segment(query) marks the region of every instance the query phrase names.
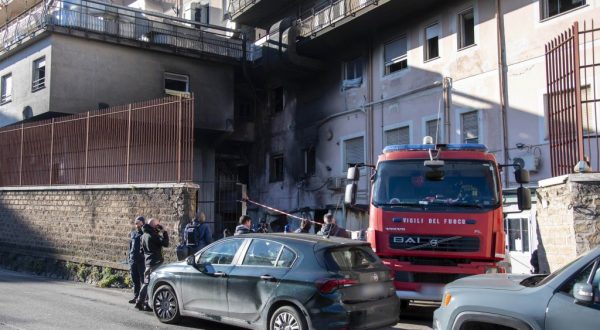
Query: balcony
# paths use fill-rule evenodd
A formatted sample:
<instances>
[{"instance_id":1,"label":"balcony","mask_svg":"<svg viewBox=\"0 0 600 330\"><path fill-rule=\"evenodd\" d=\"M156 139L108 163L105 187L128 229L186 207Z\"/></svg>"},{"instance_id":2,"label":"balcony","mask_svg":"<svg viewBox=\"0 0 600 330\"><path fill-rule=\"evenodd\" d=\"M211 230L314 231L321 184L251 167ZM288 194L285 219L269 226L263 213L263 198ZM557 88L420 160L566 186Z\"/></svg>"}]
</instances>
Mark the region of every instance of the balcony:
<instances>
[{"instance_id":1,"label":"balcony","mask_svg":"<svg viewBox=\"0 0 600 330\"><path fill-rule=\"evenodd\" d=\"M296 4L297 0L229 0L227 11L232 21L234 21L239 24L253 26L267 29L275 22L282 18L276 15L286 8L290 8Z\"/></svg>"},{"instance_id":2,"label":"balcony","mask_svg":"<svg viewBox=\"0 0 600 330\"><path fill-rule=\"evenodd\" d=\"M70 34L87 38L93 38L109 42L123 43L127 42L133 46L213 58L238 61L244 58L248 60L257 58L257 53L253 45L247 45L238 31L216 26L200 24L195 22L120 6L93 1L53 1L49 6L41 2L0 28L0 56L32 38L46 31Z\"/></svg>"}]
</instances>

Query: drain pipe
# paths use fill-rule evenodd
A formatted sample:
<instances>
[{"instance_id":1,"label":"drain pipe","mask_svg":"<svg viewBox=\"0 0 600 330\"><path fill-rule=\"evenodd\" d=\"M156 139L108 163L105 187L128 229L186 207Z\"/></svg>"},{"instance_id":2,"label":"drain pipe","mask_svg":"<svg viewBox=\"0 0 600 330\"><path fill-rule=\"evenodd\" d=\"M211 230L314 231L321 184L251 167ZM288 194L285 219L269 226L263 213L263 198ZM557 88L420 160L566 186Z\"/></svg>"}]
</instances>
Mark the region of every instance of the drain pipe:
<instances>
[{"instance_id":1,"label":"drain pipe","mask_svg":"<svg viewBox=\"0 0 600 330\"><path fill-rule=\"evenodd\" d=\"M451 143L450 138L451 138L450 129L450 112L451 98L452 78L448 77L443 77L443 90L444 112L444 139L443 143Z\"/></svg>"},{"instance_id":2,"label":"drain pipe","mask_svg":"<svg viewBox=\"0 0 600 330\"><path fill-rule=\"evenodd\" d=\"M506 66L506 60L504 44L505 39L503 17L501 10L500 0L496 0L496 12L497 34L497 49L498 63L499 87L502 129L503 153L504 163L508 163L509 159L508 138L507 111L506 102L507 97ZM504 170L505 189L509 186L509 180L510 178L508 170Z\"/></svg>"}]
</instances>

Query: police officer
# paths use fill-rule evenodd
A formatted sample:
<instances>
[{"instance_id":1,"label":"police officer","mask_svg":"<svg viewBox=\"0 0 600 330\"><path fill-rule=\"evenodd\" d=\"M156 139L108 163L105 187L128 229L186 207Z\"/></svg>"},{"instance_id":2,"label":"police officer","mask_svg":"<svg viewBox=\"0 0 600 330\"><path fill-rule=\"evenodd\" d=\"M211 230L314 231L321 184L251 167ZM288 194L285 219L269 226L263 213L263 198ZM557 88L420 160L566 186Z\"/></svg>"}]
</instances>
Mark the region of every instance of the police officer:
<instances>
[{"instance_id":1,"label":"police officer","mask_svg":"<svg viewBox=\"0 0 600 330\"><path fill-rule=\"evenodd\" d=\"M183 242L188 248L188 255L192 255L209 244L213 242L212 233L210 227L206 222L206 217L204 213L200 212L197 217L195 217L191 223L188 223L184 229L183 236Z\"/></svg>"},{"instance_id":2,"label":"police officer","mask_svg":"<svg viewBox=\"0 0 600 330\"><path fill-rule=\"evenodd\" d=\"M143 234L142 229L145 223L145 218L142 216L138 216L134 221L135 229L130 234L130 241L129 246L128 261L130 268L130 272L134 288L134 295L133 299L129 300L129 303L134 304L138 297L143 280L143 276L145 268L144 259L144 255L141 249L141 238Z\"/></svg>"},{"instance_id":3,"label":"police officer","mask_svg":"<svg viewBox=\"0 0 600 330\"><path fill-rule=\"evenodd\" d=\"M144 233L141 239L141 244L145 259L145 264L144 281L139 294L135 307L143 311L147 311L151 310L147 305L146 301L147 297L147 291L151 272L162 264L164 260L162 248L169 246L169 237L167 233L160 224L158 219L150 219L147 224L142 227Z\"/></svg>"}]
</instances>

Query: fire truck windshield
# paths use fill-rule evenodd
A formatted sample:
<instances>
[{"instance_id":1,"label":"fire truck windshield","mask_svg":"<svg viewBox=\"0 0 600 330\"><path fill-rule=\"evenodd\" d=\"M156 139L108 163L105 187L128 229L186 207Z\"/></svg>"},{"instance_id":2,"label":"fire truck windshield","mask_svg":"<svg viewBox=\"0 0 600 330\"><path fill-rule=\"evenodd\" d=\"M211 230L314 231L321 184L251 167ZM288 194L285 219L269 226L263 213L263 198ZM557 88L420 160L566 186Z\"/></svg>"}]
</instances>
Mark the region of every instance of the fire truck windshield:
<instances>
[{"instance_id":1,"label":"fire truck windshield","mask_svg":"<svg viewBox=\"0 0 600 330\"><path fill-rule=\"evenodd\" d=\"M443 171L443 175L431 175L432 169L424 165L424 160L395 160L382 162L379 165L374 179L373 202L374 206L418 207L422 208L440 205L446 208L490 208L499 206L499 187L497 171L493 163L488 161L460 160L445 160L444 166L436 171Z\"/></svg>"}]
</instances>

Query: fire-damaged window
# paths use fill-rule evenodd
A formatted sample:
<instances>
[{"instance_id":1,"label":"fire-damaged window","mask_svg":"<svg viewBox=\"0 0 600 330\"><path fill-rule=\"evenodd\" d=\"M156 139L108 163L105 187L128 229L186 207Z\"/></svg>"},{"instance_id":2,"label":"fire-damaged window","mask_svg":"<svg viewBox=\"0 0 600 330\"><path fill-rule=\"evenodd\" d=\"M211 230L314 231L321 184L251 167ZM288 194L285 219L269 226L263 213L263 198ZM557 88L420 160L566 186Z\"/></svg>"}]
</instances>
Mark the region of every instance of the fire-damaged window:
<instances>
[{"instance_id":1,"label":"fire-damaged window","mask_svg":"<svg viewBox=\"0 0 600 330\"><path fill-rule=\"evenodd\" d=\"M479 134L478 111L472 111L461 114L461 141L464 143L479 143Z\"/></svg>"},{"instance_id":2,"label":"fire-damaged window","mask_svg":"<svg viewBox=\"0 0 600 330\"><path fill-rule=\"evenodd\" d=\"M343 171L347 171L348 164L353 164L364 163L365 156L364 153L364 137L360 136L355 138L347 139L343 141L343 161L342 165Z\"/></svg>"},{"instance_id":3,"label":"fire-damaged window","mask_svg":"<svg viewBox=\"0 0 600 330\"><path fill-rule=\"evenodd\" d=\"M307 176L314 175L316 171L316 154L315 149L314 147L310 147L303 150L304 156L304 174Z\"/></svg>"},{"instance_id":4,"label":"fire-damaged window","mask_svg":"<svg viewBox=\"0 0 600 330\"><path fill-rule=\"evenodd\" d=\"M458 47L459 49L467 47L475 44L474 32L475 28L474 21L474 14L473 7L459 14L459 40L458 38L459 43Z\"/></svg>"},{"instance_id":5,"label":"fire-damaged window","mask_svg":"<svg viewBox=\"0 0 600 330\"><path fill-rule=\"evenodd\" d=\"M542 0L540 2L541 18L544 19L552 17L573 9L586 5L586 0Z\"/></svg>"},{"instance_id":6,"label":"fire-damaged window","mask_svg":"<svg viewBox=\"0 0 600 330\"><path fill-rule=\"evenodd\" d=\"M407 39L405 35L384 45L384 62L385 70L384 74L387 75L401 70L407 68Z\"/></svg>"},{"instance_id":7,"label":"fire-damaged window","mask_svg":"<svg viewBox=\"0 0 600 330\"><path fill-rule=\"evenodd\" d=\"M269 182L278 182L283 181L284 177L284 159L283 154L273 154L270 156L269 169Z\"/></svg>"},{"instance_id":8,"label":"fire-damaged window","mask_svg":"<svg viewBox=\"0 0 600 330\"><path fill-rule=\"evenodd\" d=\"M529 252L529 226L527 218L510 218L505 220L505 230L507 237L507 244L509 251L525 252Z\"/></svg>"},{"instance_id":9,"label":"fire-damaged window","mask_svg":"<svg viewBox=\"0 0 600 330\"><path fill-rule=\"evenodd\" d=\"M435 23L425 28L425 52L424 57L425 61L433 59L439 57L439 47L440 27L439 23Z\"/></svg>"},{"instance_id":10,"label":"fire-damaged window","mask_svg":"<svg viewBox=\"0 0 600 330\"><path fill-rule=\"evenodd\" d=\"M284 93L284 88L282 87L278 87L273 89L272 88L270 95L270 102L271 108L273 113L278 113L283 111L284 109L285 104Z\"/></svg>"},{"instance_id":11,"label":"fire-damaged window","mask_svg":"<svg viewBox=\"0 0 600 330\"><path fill-rule=\"evenodd\" d=\"M166 91L189 92L189 76L180 74L165 72L164 75L164 85Z\"/></svg>"},{"instance_id":12,"label":"fire-damaged window","mask_svg":"<svg viewBox=\"0 0 600 330\"><path fill-rule=\"evenodd\" d=\"M351 89L349 88L359 87L362 85L363 67L363 60L361 56L352 60L343 62L342 90Z\"/></svg>"}]
</instances>

